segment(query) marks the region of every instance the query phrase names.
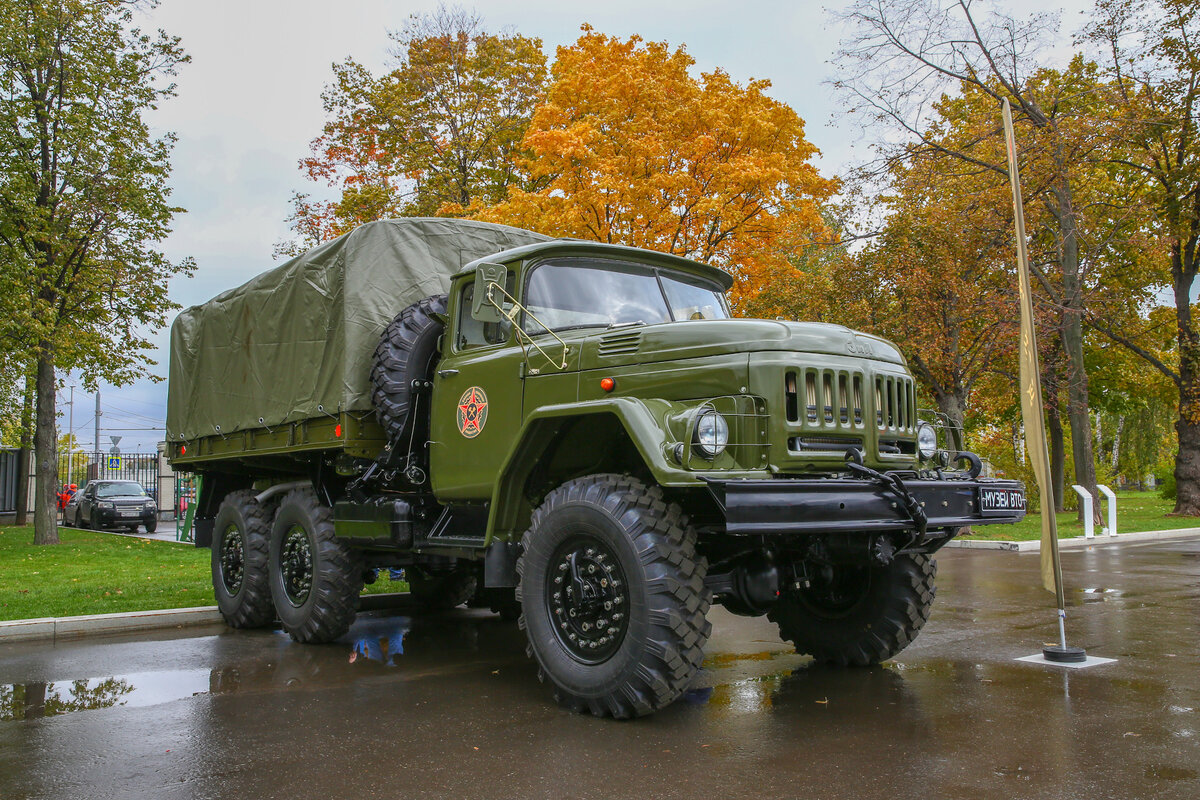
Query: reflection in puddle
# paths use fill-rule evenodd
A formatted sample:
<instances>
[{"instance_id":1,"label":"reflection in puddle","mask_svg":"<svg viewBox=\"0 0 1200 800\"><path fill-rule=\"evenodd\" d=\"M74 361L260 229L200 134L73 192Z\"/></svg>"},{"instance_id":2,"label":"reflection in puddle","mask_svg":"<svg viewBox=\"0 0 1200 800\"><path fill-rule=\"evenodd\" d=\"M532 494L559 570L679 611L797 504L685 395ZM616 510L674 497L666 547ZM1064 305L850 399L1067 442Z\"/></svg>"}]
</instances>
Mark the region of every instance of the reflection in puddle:
<instances>
[{"instance_id":1,"label":"reflection in puddle","mask_svg":"<svg viewBox=\"0 0 1200 800\"><path fill-rule=\"evenodd\" d=\"M160 704L207 692L209 688L209 669L180 671L150 672L52 682L30 682L22 684L0 685L0 721L29 720L55 716L73 712L108 708L116 706L136 707Z\"/></svg>"},{"instance_id":2,"label":"reflection in puddle","mask_svg":"<svg viewBox=\"0 0 1200 800\"><path fill-rule=\"evenodd\" d=\"M358 637L353 641L349 664L364 658L391 666L399 664L398 657L404 655L404 641L412 627L406 617L404 623L387 625L371 625Z\"/></svg>"}]
</instances>

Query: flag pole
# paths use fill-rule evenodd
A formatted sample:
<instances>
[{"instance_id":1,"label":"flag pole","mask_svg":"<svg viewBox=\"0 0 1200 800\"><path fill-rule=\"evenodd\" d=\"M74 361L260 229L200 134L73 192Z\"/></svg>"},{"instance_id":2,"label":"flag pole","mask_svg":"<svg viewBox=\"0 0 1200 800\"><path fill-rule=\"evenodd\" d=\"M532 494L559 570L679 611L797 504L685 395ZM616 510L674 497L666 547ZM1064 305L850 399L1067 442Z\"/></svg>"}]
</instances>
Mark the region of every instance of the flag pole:
<instances>
[{"instance_id":1,"label":"flag pole","mask_svg":"<svg viewBox=\"0 0 1200 800\"><path fill-rule=\"evenodd\" d=\"M1043 419L1043 403L1040 381L1041 377L1036 340L1024 217L1011 108L1008 99L1003 98L1002 109L1015 221L1021 320L1020 353L1020 378L1022 414L1024 423L1026 446L1040 491L1042 528L1041 569L1044 588L1056 593L1059 645L1043 648L1043 657L1048 661L1062 663L1077 663L1086 661L1086 652L1081 648L1067 646L1065 629L1065 600L1055 513L1055 501Z\"/></svg>"}]
</instances>

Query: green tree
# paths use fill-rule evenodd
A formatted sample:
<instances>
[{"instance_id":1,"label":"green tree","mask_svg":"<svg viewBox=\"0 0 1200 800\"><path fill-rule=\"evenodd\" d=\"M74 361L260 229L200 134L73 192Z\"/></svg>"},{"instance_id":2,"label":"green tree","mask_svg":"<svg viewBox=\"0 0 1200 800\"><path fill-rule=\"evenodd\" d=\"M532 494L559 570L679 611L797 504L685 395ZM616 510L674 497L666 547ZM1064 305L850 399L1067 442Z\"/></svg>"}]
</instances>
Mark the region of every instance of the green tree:
<instances>
[{"instance_id":1,"label":"green tree","mask_svg":"<svg viewBox=\"0 0 1200 800\"><path fill-rule=\"evenodd\" d=\"M546 81L546 63L540 40L519 35L488 33L477 15L443 5L429 15L413 15L402 31L391 33L394 68L378 78L351 57L333 67L334 79L322 95L329 119L322 134L311 143L312 155L300 162L306 176L340 190L340 198L329 202L314 201L307 193L294 193L290 223L298 239L276 245L276 255L293 255L369 221L396 216L460 215L473 203L491 205L505 198L509 186L534 187L517 171L514 157Z\"/></svg>"},{"instance_id":2,"label":"green tree","mask_svg":"<svg viewBox=\"0 0 1200 800\"><path fill-rule=\"evenodd\" d=\"M169 159L174 137L154 138L142 116L175 91L168 79L186 58L177 39L161 31L149 35L131 26L135 0L0 0L0 270L0 294L12 293L0 336L0 351L34 363L36 373L34 443L36 467L35 543L58 542L54 510L56 370L78 370L88 385L101 379L117 385L148 373L146 326L161 326L173 305L166 296L169 276L192 271L190 259L174 265L156 249L177 209L169 204Z\"/></svg>"},{"instance_id":3,"label":"green tree","mask_svg":"<svg viewBox=\"0 0 1200 800\"><path fill-rule=\"evenodd\" d=\"M1166 358L1137 342L1127 329L1098 317L1092 325L1139 354L1176 385L1180 397L1177 421L1178 450L1174 471L1177 490L1175 514L1200 515L1200 323L1193 293L1200 266L1200 129L1200 10L1194 0L1100 0L1084 36L1104 51L1123 152L1120 163L1145 179L1149 197L1147 205L1166 256L1160 262L1158 282L1174 291L1176 344L1174 356Z\"/></svg>"}]
</instances>

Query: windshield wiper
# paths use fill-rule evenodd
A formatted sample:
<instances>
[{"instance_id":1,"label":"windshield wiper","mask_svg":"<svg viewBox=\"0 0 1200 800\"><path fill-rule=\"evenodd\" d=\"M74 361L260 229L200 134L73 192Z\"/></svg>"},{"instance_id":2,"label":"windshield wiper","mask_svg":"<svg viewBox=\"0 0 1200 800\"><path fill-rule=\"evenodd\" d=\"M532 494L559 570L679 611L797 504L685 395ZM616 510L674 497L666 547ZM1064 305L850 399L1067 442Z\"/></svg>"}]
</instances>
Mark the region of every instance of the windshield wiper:
<instances>
[{"instance_id":1,"label":"windshield wiper","mask_svg":"<svg viewBox=\"0 0 1200 800\"><path fill-rule=\"evenodd\" d=\"M607 325L608 329L638 326L644 326L646 323L640 319L635 321L614 323Z\"/></svg>"}]
</instances>

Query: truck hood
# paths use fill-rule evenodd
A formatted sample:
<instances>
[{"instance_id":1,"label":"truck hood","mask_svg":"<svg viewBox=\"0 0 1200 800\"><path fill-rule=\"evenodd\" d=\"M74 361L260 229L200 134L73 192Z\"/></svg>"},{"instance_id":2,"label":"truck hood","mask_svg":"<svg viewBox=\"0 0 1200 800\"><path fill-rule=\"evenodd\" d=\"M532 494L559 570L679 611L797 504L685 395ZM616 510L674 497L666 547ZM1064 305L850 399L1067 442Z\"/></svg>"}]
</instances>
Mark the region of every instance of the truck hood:
<instances>
[{"instance_id":1,"label":"truck hood","mask_svg":"<svg viewBox=\"0 0 1200 800\"><path fill-rule=\"evenodd\" d=\"M741 352L784 351L864 358L905 366L905 359L897 347L885 339L833 324L744 319L701 320L622 328L592 334L581 345L580 368L585 370L615 366L651 363Z\"/></svg>"}]
</instances>

